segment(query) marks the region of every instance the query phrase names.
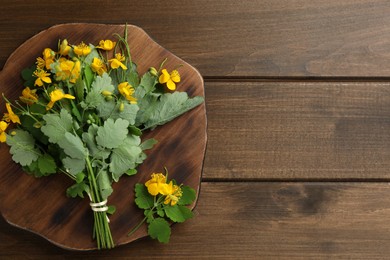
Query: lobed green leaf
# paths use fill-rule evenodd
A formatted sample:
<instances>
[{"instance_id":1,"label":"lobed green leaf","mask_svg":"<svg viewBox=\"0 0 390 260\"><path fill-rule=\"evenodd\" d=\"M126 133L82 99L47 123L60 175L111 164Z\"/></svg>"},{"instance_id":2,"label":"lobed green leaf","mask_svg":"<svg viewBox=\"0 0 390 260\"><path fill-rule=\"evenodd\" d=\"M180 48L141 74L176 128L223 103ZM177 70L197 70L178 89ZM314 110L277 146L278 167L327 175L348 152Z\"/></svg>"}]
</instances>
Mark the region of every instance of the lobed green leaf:
<instances>
[{"instance_id":1,"label":"lobed green leaf","mask_svg":"<svg viewBox=\"0 0 390 260\"><path fill-rule=\"evenodd\" d=\"M181 186L182 195L179 200L178 203L178 205L188 205L192 203L196 198L196 191L190 187L188 186Z\"/></svg>"},{"instance_id":2,"label":"lobed green leaf","mask_svg":"<svg viewBox=\"0 0 390 260\"><path fill-rule=\"evenodd\" d=\"M67 111L68 110L62 109L59 114L47 114L43 116L43 120L45 121L45 126L44 124L41 128L42 132L48 137L50 142L53 143L57 143L64 138L65 134L66 133L72 131L73 121L71 114Z\"/></svg>"},{"instance_id":3,"label":"lobed green leaf","mask_svg":"<svg viewBox=\"0 0 390 260\"><path fill-rule=\"evenodd\" d=\"M154 239L158 239L158 241L164 243L168 243L171 233L171 229L169 224L165 219L161 218L156 218L149 224L148 229L148 234Z\"/></svg>"},{"instance_id":4,"label":"lobed green leaf","mask_svg":"<svg viewBox=\"0 0 390 260\"><path fill-rule=\"evenodd\" d=\"M67 132L63 135L65 137L58 141L58 145L64 150L65 154L66 154L72 158L77 159L82 159L86 158L87 154L86 148L85 148L83 143L79 136Z\"/></svg>"},{"instance_id":5,"label":"lobed green leaf","mask_svg":"<svg viewBox=\"0 0 390 260\"><path fill-rule=\"evenodd\" d=\"M17 129L12 131L15 132L15 135L7 135L6 142L10 147L10 153L12 154L12 158L15 162L21 164L19 165L25 166L30 165L32 162L37 160L40 155L41 157L41 153L35 146L35 140L31 134L23 130Z\"/></svg>"},{"instance_id":6,"label":"lobed green leaf","mask_svg":"<svg viewBox=\"0 0 390 260\"><path fill-rule=\"evenodd\" d=\"M180 205L176 205L172 206L168 205L164 205L164 210L166 214L166 216L174 222L179 222L179 223L183 222L188 219L193 217L193 214L191 210L184 206Z\"/></svg>"},{"instance_id":7,"label":"lobed green leaf","mask_svg":"<svg viewBox=\"0 0 390 260\"><path fill-rule=\"evenodd\" d=\"M145 185L137 183L135 186L135 202L137 206L141 209L149 209L153 207L154 203L153 196L149 194L149 193Z\"/></svg>"},{"instance_id":8,"label":"lobed green leaf","mask_svg":"<svg viewBox=\"0 0 390 260\"><path fill-rule=\"evenodd\" d=\"M99 127L96 138L97 144L103 147L110 148L116 148L120 146L123 142L127 136L128 132L127 128L129 124L128 120L118 119L114 120L110 118L105 121L103 126Z\"/></svg>"}]
</instances>

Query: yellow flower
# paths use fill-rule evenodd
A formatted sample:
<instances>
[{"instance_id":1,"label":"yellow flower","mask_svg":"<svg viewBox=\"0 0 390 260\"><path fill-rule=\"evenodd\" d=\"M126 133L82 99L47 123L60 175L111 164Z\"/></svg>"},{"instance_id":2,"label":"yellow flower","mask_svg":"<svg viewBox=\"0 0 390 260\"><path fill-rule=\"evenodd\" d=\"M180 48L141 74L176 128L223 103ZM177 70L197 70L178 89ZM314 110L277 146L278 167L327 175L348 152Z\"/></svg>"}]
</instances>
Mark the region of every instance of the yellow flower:
<instances>
[{"instance_id":1,"label":"yellow flower","mask_svg":"<svg viewBox=\"0 0 390 260\"><path fill-rule=\"evenodd\" d=\"M49 48L45 48L43 52L43 58L45 62L45 67L48 71L49 70L51 69L50 65L54 62L55 54L55 52Z\"/></svg>"},{"instance_id":2,"label":"yellow flower","mask_svg":"<svg viewBox=\"0 0 390 260\"><path fill-rule=\"evenodd\" d=\"M123 56L119 53L117 53L116 55L115 53L115 58L109 60L109 62L111 62L111 64L110 64L112 69L116 69L120 67L125 70L127 70L127 67L121 62L124 61L125 61L125 57Z\"/></svg>"},{"instance_id":3,"label":"yellow flower","mask_svg":"<svg viewBox=\"0 0 390 260\"><path fill-rule=\"evenodd\" d=\"M59 47L59 52L61 56L65 56L69 54L69 52L71 49L71 48L68 44L68 42L65 38L61 43Z\"/></svg>"},{"instance_id":4,"label":"yellow flower","mask_svg":"<svg viewBox=\"0 0 390 260\"><path fill-rule=\"evenodd\" d=\"M38 57L36 60L37 68L43 70L45 68L46 64L45 60L41 57Z\"/></svg>"},{"instance_id":5,"label":"yellow flower","mask_svg":"<svg viewBox=\"0 0 390 260\"><path fill-rule=\"evenodd\" d=\"M75 45L73 50L76 55L81 56L86 56L91 52L91 48L88 46L83 42L81 43L80 44L76 46Z\"/></svg>"},{"instance_id":6,"label":"yellow flower","mask_svg":"<svg viewBox=\"0 0 390 260\"><path fill-rule=\"evenodd\" d=\"M176 70L174 70L169 74L167 70L163 68L162 73L159 78L159 82L162 84L166 83L166 86L171 90L175 90L176 88L176 84L174 83L179 83L181 79L180 80L180 75L178 71Z\"/></svg>"},{"instance_id":7,"label":"yellow flower","mask_svg":"<svg viewBox=\"0 0 390 260\"><path fill-rule=\"evenodd\" d=\"M133 93L135 92L133 87L127 82L123 82L118 85L118 89L121 95L123 95L131 104L135 104L137 103L137 99L131 95L135 94Z\"/></svg>"},{"instance_id":8,"label":"yellow flower","mask_svg":"<svg viewBox=\"0 0 390 260\"><path fill-rule=\"evenodd\" d=\"M98 43L100 44L95 48L98 48L109 51L113 49L115 46L115 42L113 42L110 40L102 40Z\"/></svg>"},{"instance_id":9,"label":"yellow flower","mask_svg":"<svg viewBox=\"0 0 390 260\"><path fill-rule=\"evenodd\" d=\"M164 204L169 204L172 206L176 205L182 195L182 192L180 187L176 185L174 185L172 181L168 184L167 191L167 193L164 202Z\"/></svg>"},{"instance_id":10,"label":"yellow flower","mask_svg":"<svg viewBox=\"0 0 390 260\"><path fill-rule=\"evenodd\" d=\"M38 99L38 95L36 93L37 90L36 89L32 90L28 87L26 87L22 92L22 96L20 96L20 100L25 103L29 105L31 105L37 101Z\"/></svg>"},{"instance_id":11,"label":"yellow flower","mask_svg":"<svg viewBox=\"0 0 390 260\"><path fill-rule=\"evenodd\" d=\"M0 122L0 142L2 143L6 142L6 135L5 131L7 128L9 124L5 123L7 122L1 121Z\"/></svg>"},{"instance_id":12,"label":"yellow flower","mask_svg":"<svg viewBox=\"0 0 390 260\"><path fill-rule=\"evenodd\" d=\"M98 58L93 58L93 60L91 66L92 71L96 72L97 73L101 76L104 72L107 72L107 68L105 64L104 65L103 61Z\"/></svg>"},{"instance_id":13,"label":"yellow flower","mask_svg":"<svg viewBox=\"0 0 390 260\"><path fill-rule=\"evenodd\" d=\"M74 62L70 60L63 58L61 58L55 67L56 71L56 80L61 80L63 81L68 80L72 83L76 83L76 82L80 75L80 61L78 60Z\"/></svg>"},{"instance_id":14,"label":"yellow flower","mask_svg":"<svg viewBox=\"0 0 390 260\"><path fill-rule=\"evenodd\" d=\"M11 122L15 123L21 124L19 117L13 112L11 107L10 103L6 103L6 108L8 112L9 113L4 113L4 115L3 119L8 122L13 121Z\"/></svg>"},{"instance_id":15,"label":"yellow flower","mask_svg":"<svg viewBox=\"0 0 390 260\"><path fill-rule=\"evenodd\" d=\"M153 196L155 196L159 194L166 195L168 194L168 185L166 182L166 176L161 173L154 173L151 175L151 179L145 183L145 185L147 188L149 193Z\"/></svg>"},{"instance_id":16,"label":"yellow flower","mask_svg":"<svg viewBox=\"0 0 390 260\"><path fill-rule=\"evenodd\" d=\"M38 69L33 73L35 77L37 77L37 79L35 81L34 85L39 86L43 86L44 82L46 83L50 83L52 82L49 76L51 75L45 71L46 70Z\"/></svg>"},{"instance_id":17,"label":"yellow flower","mask_svg":"<svg viewBox=\"0 0 390 260\"><path fill-rule=\"evenodd\" d=\"M53 107L54 103L60 100L65 98L68 99L75 99L75 97L69 94L65 94L62 89L54 89L50 94L50 101L47 105L46 110L50 110Z\"/></svg>"}]
</instances>

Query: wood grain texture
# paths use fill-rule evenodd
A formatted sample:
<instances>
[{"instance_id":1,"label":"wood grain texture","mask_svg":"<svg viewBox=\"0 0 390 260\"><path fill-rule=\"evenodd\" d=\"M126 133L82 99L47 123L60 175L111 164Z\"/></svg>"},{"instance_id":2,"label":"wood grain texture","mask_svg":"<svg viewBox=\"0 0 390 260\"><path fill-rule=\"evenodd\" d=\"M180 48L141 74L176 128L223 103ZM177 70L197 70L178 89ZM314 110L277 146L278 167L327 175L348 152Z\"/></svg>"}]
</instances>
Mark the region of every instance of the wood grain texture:
<instances>
[{"instance_id":1,"label":"wood grain texture","mask_svg":"<svg viewBox=\"0 0 390 260\"><path fill-rule=\"evenodd\" d=\"M41 0L38 5L31 1L17 0L13 1L2 1L0 11L1 22L0 39L0 68L15 48L38 32L58 23L74 22L134 24L143 28L160 44L199 69L203 76L261 76L359 76L363 77L380 76L387 77L390 73L389 65L390 59L390 3L386 0L331 1L309 0L260 0L243 2L230 0L221 0L213 1L203 0L190 2L186 1L145 1L136 3L126 0L109 1L103 0L90 1L64 0L55 1Z\"/></svg>"},{"instance_id":2,"label":"wood grain texture","mask_svg":"<svg viewBox=\"0 0 390 260\"><path fill-rule=\"evenodd\" d=\"M201 196L197 206L195 218L185 223L173 226L173 233L169 245L163 245L148 238L107 251L84 252L71 252L62 250L35 236L12 228L0 220L0 238L9 250L0 250L0 258L27 256L31 259L49 259L54 257L78 259L110 259L114 258L159 259L305 259L382 259L390 254L390 232L388 222L390 215L390 186L386 183L271 183L203 183Z\"/></svg>"},{"instance_id":3,"label":"wood grain texture","mask_svg":"<svg viewBox=\"0 0 390 260\"><path fill-rule=\"evenodd\" d=\"M92 238L93 216L87 199L68 199L65 194L66 189L71 186L72 182L62 175L58 175L37 179L24 173L18 165L12 162L8 147L3 144L0 148L0 212L8 222L21 228L35 232L62 247L81 250L96 249L95 242ZM143 183L150 178L150 174L154 172L162 172L164 167L168 167L170 178L176 179L178 183L184 183L199 191L201 175L206 143L206 128L205 105L203 104L163 126L147 132L141 137L145 139L154 138L160 142L152 150L147 152L148 158L137 168L138 174L131 178L121 178L121 181L113 184L114 192L110 197L108 203L116 206L118 213L112 216L110 226L116 245L127 243L135 240L147 234L146 226L128 237L127 233L143 219L143 213L137 209L134 203L134 183ZM22 69L31 66L40 55L45 47L50 47L54 49L59 39L68 39L69 43L77 44L83 41L97 45L101 39L113 39L113 33L123 34L124 25L65 24L53 27L38 34L19 47L9 58L0 74L0 92L5 94L11 100L17 99L24 87L20 75ZM132 60L138 64L137 69L141 75L151 66L157 67L167 57L165 65L169 71L179 64L184 64L180 71L183 79L178 86L180 91L185 91L191 96L204 96L203 79L196 69L158 45L139 27L128 25L128 40L132 53Z\"/></svg>"},{"instance_id":4,"label":"wood grain texture","mask_svg":"<svg viewBox=\"0 0 390 260\"><path fill-rule=\"evenodd\" d=\"M247 180L280 179L389 179L390 155L390 83L368 82L212 82L206 83L206 99L209 123L208 128L209 140L204 171L204 178L228 180L241 179Z\"/></svg>"},{"instance_id":5,"label":"wood grain texture","mask_svg":"<svg viewBox=\"0 0 390 260\"><path fill-rule=\"evenodd\" d=\"M174 226L170 244L162 245L147 238L108 251L83 253L65 251L37 236L15 228L0 220L0 258L23 259L68 259L126 259L132 257L139 259L304 259L389 259L390 232L389 227L389 143L390 87L388 81L390 73L390 3L386 0L327 1L313 0L270 0L236 1L231 0L159 1L95 0L39 1L15 0L0 2L0 68L14 50L27 39L52 25L70 22L121 24L128 23L140 26L158 43L199 69L206 81L206 100L209 138L204 165L204 177L194 219ZM269 83L260 79L273 79ZM64 213L58 211L58 219Z\"/></svg>"}]
</instances>

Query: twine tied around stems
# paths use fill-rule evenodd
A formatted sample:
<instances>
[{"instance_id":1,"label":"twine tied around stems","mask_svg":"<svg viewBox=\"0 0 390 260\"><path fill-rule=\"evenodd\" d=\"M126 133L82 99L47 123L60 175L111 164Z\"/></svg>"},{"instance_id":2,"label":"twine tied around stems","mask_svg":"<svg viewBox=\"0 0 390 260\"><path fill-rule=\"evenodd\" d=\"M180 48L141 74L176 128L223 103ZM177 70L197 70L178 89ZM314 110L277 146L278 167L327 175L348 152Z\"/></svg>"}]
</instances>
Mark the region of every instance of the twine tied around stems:
<instances>
[{"instance_id":1,"label":"twine tied around stems","mask_svg":"<svg viewBox=\"0 0 390 260\"><path fill-rule=\"evenodd\" d=\"M90 202L91 209L96 212L104 212L108 210L108 206L105 204L107 204L107 200L104 200L104 201L96 203Z\"/></svg>"},{"instance_id":2,"label":"twine tied around stems","mask_svg":"<svg viewBox=\"0 0 390 260\"><path fill-rule=\"evenodd\" d=\"M91 201L90 204L92 211L97 212L105 212L109 209L107 205L107 199L101 202L97 202L97 203L92 202L92 199L89 193L88 195ZM110 220L107 215L106 216L108 223L110 223Z\"/></svg>"}]
</instances>

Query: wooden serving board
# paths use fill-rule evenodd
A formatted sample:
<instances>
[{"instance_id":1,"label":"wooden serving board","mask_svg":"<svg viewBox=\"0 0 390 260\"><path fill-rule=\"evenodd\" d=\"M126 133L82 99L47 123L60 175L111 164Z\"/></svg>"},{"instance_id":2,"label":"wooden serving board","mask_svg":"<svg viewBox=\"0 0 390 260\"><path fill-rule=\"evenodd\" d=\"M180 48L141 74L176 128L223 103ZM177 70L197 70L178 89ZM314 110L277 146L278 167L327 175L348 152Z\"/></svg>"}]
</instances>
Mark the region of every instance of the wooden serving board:
<instances>
[{"instance_id":1,"label":"wooden serving board","mask_svg":"<svg viewBox=\"0 0 390 260\"><path fill-rule=\"evenodd\" d=\"M35 233L63 248L77 250L92 250L97 248L95 242L92 238L93 218L88 199L74 199L66 197L65 191L73 182L63 174L57 174L37 179L23 172L20 166L13 162L7 144L0 144L0 211L3 216L10 224ZM138 169L137 175L130 177L126 176L113 185L114 191L109 198L108 205L115 205L117 209L116 213L110 217L110 225L114 240L117 246L131 242L147 235L146 224L131 236L127 236L128 232L142 220L143 212L134 205L134 183L144 183L153 172L163 172L163 167L167 167L169 171L169 178L175 178L178 182L193 187L199 193L202 169L206 145L206 120L205 103L165 125L144 134L143 139L152 138L158 139L158 144L148 152L148 157ZM15 50L9 58L0 74L0 92L11 100L18 99L23 88L20 73L23 69L32 65L41 54L45 46L57 50L58 39L67 39L70 44L78 44L82 41L97 45L101 39L115 39L113 33L123 34L126 25L80 24L61 24L50 28L35 35ZM128 40L133 60L138 66L138 70L141 75L151 66L158 67L164 59L168 59L165 66L169 71L179 64L183 64L179 71L183 80L178 85L178 91L185 91L191 96L204 96L204 85L202 77L197 70L156 43L141 28L128 24ZM2 100L0 107L1 115L6 109ZM190 208L195 208L196 201Z\"/></svg>"}]
</instances>

